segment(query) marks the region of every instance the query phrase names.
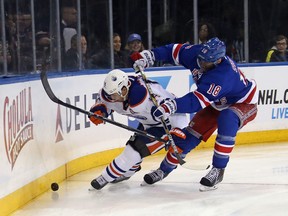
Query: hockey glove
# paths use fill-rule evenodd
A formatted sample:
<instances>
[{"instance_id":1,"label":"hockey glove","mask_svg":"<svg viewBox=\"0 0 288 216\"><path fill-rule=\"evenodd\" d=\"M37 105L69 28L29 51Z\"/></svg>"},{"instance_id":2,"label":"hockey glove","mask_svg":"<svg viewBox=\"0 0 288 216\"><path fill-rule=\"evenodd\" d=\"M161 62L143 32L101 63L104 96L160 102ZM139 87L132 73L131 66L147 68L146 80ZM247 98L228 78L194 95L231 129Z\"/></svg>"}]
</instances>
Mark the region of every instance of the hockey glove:
<instances>
[{"instance_id":1,"label":"hockey glove","mask_svg":"<svg viewBox=\"0 0 288 216\"><path fill-rule=\"evenodd\" d=\"M181 139L185 140L186 139L186 135L181 129L176 127L177 128L173 128L169 131L171 135L172 135Z\"/></svg>"},{"instance_id":2,"label":"hockey glove","mask_svg":"<svg viewBox=\"0 0 288 216\"><path fill-rule=\"evenodd\" d=\"M92 116L89 116L90 121L96 125L96 126L100 124L104 123L104 121L95 117L96 116L90 115ZM95 112L94 113L94 114L100 116L104 116L102 115L103 113L99 110Z\"/></svg>"},{"instance_id":3,"label":"hockey glove","mask_svg":"<svg viewBox=\"0 0 288 216\"><path fill-rule=\"evenodd\" d=\"M96 115L104 117L107 117L108 115L106 107L104 104L98 104L94 106L90 109L90 112L94 113ZM90 121L96 125L98 125L104 123L104 121L95 117L92 115L90 116L89 117Z\"/></svg>"},{"instance_id":4,"label":"hockey glove","mask_svg":"<svg viewBox=\"0 0 288 216\"><path fill-rule=\"evenodd\" d=\"M155 59L153 51L145 50L140 53L138 52L134 52L131 56L131 58L134 62L133 67L136 72L141 70L142 71L146 68L153 66Z\"/></svg>"},{"instance_id":5,"label":"hockey glove","mask_svg":"<svg viewBox=\"0 0 288 216\"><path fill-rule=\"evenodd\" d=\"M159 107L157 107L153 113L153 117L154 115L155 119L159 119L159 120L163 117L165 119L167 119L170 115L175 113L177 109L177 106L175 100L170 99L166 99L161 103Z\"/></svg>"},{"instance_id":6,"label":"hockey glove","mask_svg":"<svg viewBox=\"0 0 288 216\"><path fill-rule=\"evenodd\" d=\"M182 154L183 150L182 148L178 146L179 144L183 143L182 141L186 139L186 134L179 128L173 128L169 131L172 136L174 141L176 145L176 148L179 154ZM168 149L168 153L169 152L173 154L175 152L173 147L170 145Z\"/></svg>"}]
</instances>

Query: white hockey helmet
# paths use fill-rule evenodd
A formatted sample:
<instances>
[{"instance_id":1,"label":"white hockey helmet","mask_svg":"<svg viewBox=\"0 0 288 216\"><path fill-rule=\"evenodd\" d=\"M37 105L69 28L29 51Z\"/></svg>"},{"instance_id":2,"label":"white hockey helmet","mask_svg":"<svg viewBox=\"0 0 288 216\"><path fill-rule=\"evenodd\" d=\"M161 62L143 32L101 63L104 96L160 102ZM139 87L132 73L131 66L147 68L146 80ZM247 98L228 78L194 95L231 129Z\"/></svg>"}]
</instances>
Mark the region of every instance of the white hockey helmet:
<instances>
[{"instance_id":1,"label":"white hockey helmet","mask_svg":"<svg viewBox=\"0 0 288 216\"><path fill-rule=\"evenodd\" d=\"M108 73L104 81L104 84L103 89L107 95L111 95L115 93L117 93L121 96L124 97L127 95L122 95L122 88L125 87L127 88L127 93L129 89L129 79L127 74L123 71L118 69L114 69Z\"/></svg>"}]
</instances>

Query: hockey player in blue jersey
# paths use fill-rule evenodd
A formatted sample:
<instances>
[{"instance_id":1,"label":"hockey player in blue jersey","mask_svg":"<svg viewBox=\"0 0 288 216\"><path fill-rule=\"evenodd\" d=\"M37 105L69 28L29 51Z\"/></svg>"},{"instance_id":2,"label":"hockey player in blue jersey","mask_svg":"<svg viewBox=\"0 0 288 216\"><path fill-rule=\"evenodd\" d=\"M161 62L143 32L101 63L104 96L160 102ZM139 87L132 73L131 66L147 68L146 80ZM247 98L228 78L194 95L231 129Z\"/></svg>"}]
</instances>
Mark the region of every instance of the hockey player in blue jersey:
<instances>
[{"instance_id":1,"label":"hockey player in blue jersey","mask_svg":"<svg viewBox=\"0 0 288 216\"><path fill-rule=\"evenodd\" d=\"M142 70L153 64L155 60L166 62L176 65L182 65L191 71L197 89L179 98L164 100L160 106L156 108L153 114L157 120L162 117L166 118L174 113L196 113L188 125L181 130L186 134L184 138L174 137L174 140L180 151L183 158L202 141L207 141L214 131L218 129L214 147L214 152L212 162L212 169L200 180L200 191L204 191L216 189L218 184L223 180L224 172L229 160L229 156L233 149L237 132L245 125L256 117L257 109L257 101L256 84L254 80L247 79L233 60L226 56L226 47L224 43L217 38L212 38L204 44L199 45L177 44L171 44L150 50L145 50L130 57L135 61L133 66L136 71L140 69ZM173 152L168 151L167 155L161 163L158 169L149 173L144 176L144 181L148 184L152 184L165 178L171 171L177 167L178 161Z\"/></svg>"}]
</instances>

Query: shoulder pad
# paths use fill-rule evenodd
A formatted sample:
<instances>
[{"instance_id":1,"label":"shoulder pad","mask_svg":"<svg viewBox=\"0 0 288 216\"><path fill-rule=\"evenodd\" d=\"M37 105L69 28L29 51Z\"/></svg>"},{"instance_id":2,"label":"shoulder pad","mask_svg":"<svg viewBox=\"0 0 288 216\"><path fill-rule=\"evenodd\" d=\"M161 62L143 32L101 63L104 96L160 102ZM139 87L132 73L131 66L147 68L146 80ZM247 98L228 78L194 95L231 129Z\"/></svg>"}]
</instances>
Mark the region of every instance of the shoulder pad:
<instances>
[{"instance_id":1,"label":"shoulder pad","mask_svg":"<svg viewBox=\"0 0 288 216\"><path fill-rule=\"evenodd\" d=\"M138 84L134 84L136 85L131 86L129 92L128 100L129 104L131 107L136 106L144 101L147 96L148 93L146 88L142 85Z\"/></svg>"}]
</instances>

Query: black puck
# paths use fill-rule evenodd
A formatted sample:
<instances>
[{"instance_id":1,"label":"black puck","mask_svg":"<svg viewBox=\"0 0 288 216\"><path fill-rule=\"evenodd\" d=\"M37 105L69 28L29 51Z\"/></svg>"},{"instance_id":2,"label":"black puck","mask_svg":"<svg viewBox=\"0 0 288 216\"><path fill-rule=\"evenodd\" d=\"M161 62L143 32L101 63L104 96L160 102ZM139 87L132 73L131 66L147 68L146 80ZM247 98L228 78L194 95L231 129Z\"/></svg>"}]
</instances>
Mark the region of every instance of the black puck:
<instances>
[{"instance_id":1,"label":"black puck","mask_svg":"<svg viewBox=\"0 0 288 216\"><path fill-rule=\"evenodd\" d=\"M54 183L51 184L51 188L53 191L57 191L59 189L59 185L58 184L54 182Z\"/></svg>"}]
</instances>

